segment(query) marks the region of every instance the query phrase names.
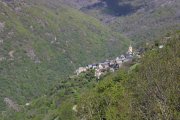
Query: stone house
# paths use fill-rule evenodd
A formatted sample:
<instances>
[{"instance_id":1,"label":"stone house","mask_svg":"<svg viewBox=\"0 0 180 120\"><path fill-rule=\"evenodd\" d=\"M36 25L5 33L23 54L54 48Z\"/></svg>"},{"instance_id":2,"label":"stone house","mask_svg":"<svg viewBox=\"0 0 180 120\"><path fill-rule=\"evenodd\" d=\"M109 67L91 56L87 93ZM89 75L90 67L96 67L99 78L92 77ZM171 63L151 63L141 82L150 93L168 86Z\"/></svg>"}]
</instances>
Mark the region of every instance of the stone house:
<instances>
[{"instance_id":1,"label":"stone house","mask_svg":"<svg viewBox=\"0 0 180 120\"><path fill-rule=\"evenodd\" d=\"M85 67L80 67L75 71L77 75L78 75L83 72L86 72L87 70L87 68Z\"/></svg>"}]
</instances>

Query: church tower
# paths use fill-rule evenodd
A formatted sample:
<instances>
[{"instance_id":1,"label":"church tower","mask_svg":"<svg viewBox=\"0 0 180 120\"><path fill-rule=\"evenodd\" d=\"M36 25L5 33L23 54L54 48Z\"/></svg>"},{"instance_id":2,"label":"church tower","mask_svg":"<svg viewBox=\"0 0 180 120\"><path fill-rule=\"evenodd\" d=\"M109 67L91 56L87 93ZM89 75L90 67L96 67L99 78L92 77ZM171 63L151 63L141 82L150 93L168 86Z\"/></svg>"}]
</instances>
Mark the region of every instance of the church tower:
<instances>
[{"instance_id":1,"label":"church tower","mask_svg":"<svg viewBox=\"0 0 180 120\"><path fill-rule=\"evenodd\" d=\"M128 54L133 54L133 49L131 43L128 50Z\"/></svg>"}]
</instances>

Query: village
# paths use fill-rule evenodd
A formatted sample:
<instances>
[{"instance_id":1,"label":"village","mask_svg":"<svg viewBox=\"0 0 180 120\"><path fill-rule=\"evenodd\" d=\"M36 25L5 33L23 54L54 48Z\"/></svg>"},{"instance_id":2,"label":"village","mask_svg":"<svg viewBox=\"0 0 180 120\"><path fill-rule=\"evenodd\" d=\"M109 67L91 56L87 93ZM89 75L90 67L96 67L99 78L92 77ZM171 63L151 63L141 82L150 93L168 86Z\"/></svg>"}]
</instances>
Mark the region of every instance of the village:
<instances>
[{"instance_id":1,"label":"village","mask_svg":"<svg viewBox=\"0 0 180 120\"><path fill-rule=\"evenodd\" d=\"M140 57L140 52L138 51L133 50L133 48L130 44L128 51L126 53L119 56L114 59L110 60L106 60L106 61L94 64L90 64L85 67L79 67L75 72L77 76L81 73L85 72L89 70L95 70L95 74L94 76L98 79L100 79L101 76L106 74L108 72L113 72L121 68L123 64L124 63L132 61L133 58L136 57L140 58L141 56Z\"/></svg>"}]
</instances>

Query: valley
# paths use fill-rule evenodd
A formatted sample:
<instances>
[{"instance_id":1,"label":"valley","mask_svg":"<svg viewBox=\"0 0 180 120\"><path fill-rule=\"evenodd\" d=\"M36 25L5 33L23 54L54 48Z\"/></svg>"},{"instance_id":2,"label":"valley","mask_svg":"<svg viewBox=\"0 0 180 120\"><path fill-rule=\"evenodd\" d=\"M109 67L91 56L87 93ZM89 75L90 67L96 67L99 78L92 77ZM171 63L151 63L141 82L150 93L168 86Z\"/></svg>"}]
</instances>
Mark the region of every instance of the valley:
<instances>
[{"instance_id":1,"label":"valley","mask_svg":"<svg viewBox=\"0 0 180 120\"><path fill-rule=\"evenodd\" d=\"M0 120L134 120L179 120L180 116L179 90L180 55L180 31L180 4L179 0L0 0Z\"/></svg>"}]
</instances>

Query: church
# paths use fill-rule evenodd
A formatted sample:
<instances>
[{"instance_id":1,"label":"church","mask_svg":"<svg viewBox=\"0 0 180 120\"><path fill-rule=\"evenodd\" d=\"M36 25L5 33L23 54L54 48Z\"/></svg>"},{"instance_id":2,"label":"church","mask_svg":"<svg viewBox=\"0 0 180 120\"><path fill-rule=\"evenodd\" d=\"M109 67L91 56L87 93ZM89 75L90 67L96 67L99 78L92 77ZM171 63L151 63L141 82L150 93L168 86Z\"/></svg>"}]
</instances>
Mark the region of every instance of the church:
<instances>
[{"instance_id":1,"label":"church","mask_svg":"<svg viewBox=\"0 0 180 120\"><path fill-rule=\"evenodd\" d=\"M133 48L131 44L130 44L129 48L127 52L128 53L126 54L133 55Z\"/></svg>"}]
</instances>

